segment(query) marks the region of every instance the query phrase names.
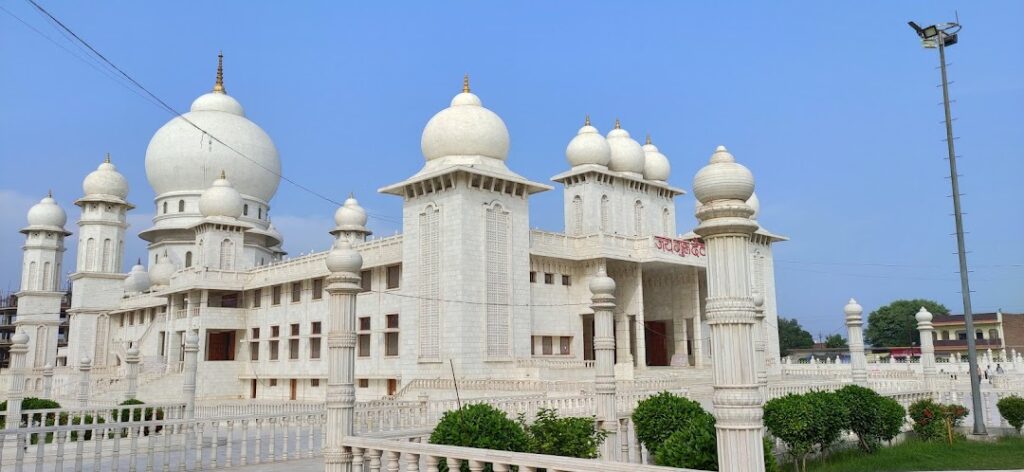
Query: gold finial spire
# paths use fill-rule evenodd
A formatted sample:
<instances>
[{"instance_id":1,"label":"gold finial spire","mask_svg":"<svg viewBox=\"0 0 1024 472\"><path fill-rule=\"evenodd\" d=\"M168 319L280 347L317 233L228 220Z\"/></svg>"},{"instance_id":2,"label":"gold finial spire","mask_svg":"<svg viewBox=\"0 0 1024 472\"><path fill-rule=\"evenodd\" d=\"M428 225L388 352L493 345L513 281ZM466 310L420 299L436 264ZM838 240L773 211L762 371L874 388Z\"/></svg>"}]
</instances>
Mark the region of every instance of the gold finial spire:
<instances>
[{"instance_id":1,"label":"gold finial spire","mask_svg":"<svg viewBox=\"0 0 1024 472\"><path fill-rule=\"evenodd\" d=\"M590 118L589 114L586 114L585 117L585 126L590 126L591 124Z\"/></svg>"},{"instance_id":2,"label":"gold finial spire","mask_svg":"<svg viewBox=\"0 0 1024 472\"><path fill-rule=\"evenodd\" d=\"M463 86L462 92L465 93L470 93L470 82L469 75L468 73L464 75Z\"/></svg>"},{"instance_id":3,"label":"gold finial spire","mask_svg":"<svg viewBox=\"0 0 1024 472\"><path fill-rule=\"evenodd\" d=\"M219 179L226 179L226 174L224 170L222 168Z\"/></svg>"},{"instance_id":4,"label":"gold finial spire","mask_svg":"<svg viewBox=\"0 0 1024 472\"><path fill-rule=\"evenodd\" d=\"M111 163L111 159L109 151L108 153L107 151L104 162L107 163Z\"/></svg>"},{"instance_id":5,"label":"gold finial spire","mask_svg":"<svg viewBox=\"0 0 1024 472\"><path fill-rule=\"evenodd\" d=\"M620 120L619 118L616 118L615 123L615 129L621 129L621 125Z\"/></svg>"},{"instance_id":6,"label":"gold finial spire","mask_svg":"<svg viewBox=\"0 0 1024 472\"><path fill-rule=\"evenodd\" d=\"M218 54L218 64L215 85L212 92L221 93L226 93L226 91L223 82L223 54L221 50Z\"/></svg>"},{"instance_id":7,"label":"gold finial spire","mask_svg":"<svg viewBox=\"0 0 1024 472\"><path fill-rule=\"evenodd\" d=\"M647 133L646 136L646 140L645 144L649 145L653 143L651 141L651 137L650 133Z\"/></svg>"},{"instance_id":8,"label":"gold finial spire","mask_svg":"<svg viewBox=\"0 0 1024 472\"><path fill-rule=\"evenodd\" d=\"M48 198L52 198L53 197L52 190L53 189L48 189Z\"/></svg>"}]
</instances>

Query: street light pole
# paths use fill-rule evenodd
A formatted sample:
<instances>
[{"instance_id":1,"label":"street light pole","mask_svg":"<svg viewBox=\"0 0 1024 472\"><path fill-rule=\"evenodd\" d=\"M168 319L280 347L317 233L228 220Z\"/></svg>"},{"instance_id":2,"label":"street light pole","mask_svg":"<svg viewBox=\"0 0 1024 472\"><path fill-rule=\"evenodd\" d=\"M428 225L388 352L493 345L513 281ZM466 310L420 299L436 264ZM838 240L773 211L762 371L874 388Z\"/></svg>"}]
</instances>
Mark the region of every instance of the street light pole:
<instances>
[{"instance_id":1,"label":"street light pole","mask_svg":"<svg viewBox=\"0 0 1024 472\"><path fill-rule=\"evenodd\" d=\"M987 430L985 425L978 373L977 356L967 263L956 159L945 57L945 49L947 42L951 45L957 42L957 33L961 26L957 23L949 23L921 28L912 22L910 24L917 32L924 42L925 48L937 45L939 52L948 157L952 190L962 298L967 337L969 372L971 384L973 415L973 435L987 435Z\"/></svg>"}]
</instances>

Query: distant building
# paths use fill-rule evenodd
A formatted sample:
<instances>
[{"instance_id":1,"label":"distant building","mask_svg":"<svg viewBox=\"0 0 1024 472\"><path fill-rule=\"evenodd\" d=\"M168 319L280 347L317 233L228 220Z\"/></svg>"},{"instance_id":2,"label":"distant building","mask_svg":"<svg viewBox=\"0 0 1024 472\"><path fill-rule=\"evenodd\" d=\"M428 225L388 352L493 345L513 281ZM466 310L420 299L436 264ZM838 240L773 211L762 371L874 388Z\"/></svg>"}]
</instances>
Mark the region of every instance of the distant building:
<instances>
[{"instance_id":1,"label":"distant building","mask_svg":"<svg viewBox=\"0 0 1024 472\"><path fill-rule=\"evenodd\" d=\"M1019 352L1024 351L1024 313L1005 313L999 310L993 313L973 313L976 347L980 350L992 350L996 356L1005 359L1012 350ZM933 333L936 356L940 358L953 356L955 352L965 356L967 352L967 332L963 315L934 315L933 321L934 329Z\"/></svg>"},{"instance_id":2,"label":"distant building","mask_svg":"<svg viewBox=\"0 0 1024 472\"><path fill-rule=\"evenodd\" d=\"M11 338L15 333L17 314L17 296L13 293L0 293L0 368L9 368L9 350L11 343ZM67 310L70 306L71 294L68 290L61 301L57 345L58 349L66 346L68 337L68 321Z\"/></svg>"}]
</instances>

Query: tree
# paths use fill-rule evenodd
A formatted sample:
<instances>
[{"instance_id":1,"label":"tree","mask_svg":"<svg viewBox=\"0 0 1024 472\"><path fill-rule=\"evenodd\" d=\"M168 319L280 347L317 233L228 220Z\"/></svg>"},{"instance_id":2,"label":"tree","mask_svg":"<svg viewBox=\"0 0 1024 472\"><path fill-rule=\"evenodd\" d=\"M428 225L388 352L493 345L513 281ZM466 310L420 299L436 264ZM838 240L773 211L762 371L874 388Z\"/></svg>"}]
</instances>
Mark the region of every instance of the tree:
<instances>
[{"instance_id":1,"label":"tree","mask_svg":"<svg viewBox=\"0 0 1024 472\"><path fill-rule=\"evenodd\" d=\"M780 317L778 326L780 350L782 356L788 355L791 349L804 349L813 347L814 343L812 335L803 328L796 319L788 319Z\"/></svg>"},{"instance_id":2,"label":"tree","mask_svg":"<svg viewBox=\"0 0 1024 472\"><path fill-rule=\"evenodd\" d=\"M875 347L904 347L920 343L915 316L922 306L934 315L949 315L949 310L939 302L923 299L914 299L912 300L897 300L870 313L868 319L868 325L865 331L865 342Z\"/></svg>"},{"instance_id":3,"label":"tree","mask_svg":"<svg viewBox=\"0 0 1024 472\"><path fill-rule=\"evenodd\" d=\"M838 334L833 334L828 336L825 340L825 347L832 349L847 348L848 346L847 340Z\"/></svg>"}]
</instances>

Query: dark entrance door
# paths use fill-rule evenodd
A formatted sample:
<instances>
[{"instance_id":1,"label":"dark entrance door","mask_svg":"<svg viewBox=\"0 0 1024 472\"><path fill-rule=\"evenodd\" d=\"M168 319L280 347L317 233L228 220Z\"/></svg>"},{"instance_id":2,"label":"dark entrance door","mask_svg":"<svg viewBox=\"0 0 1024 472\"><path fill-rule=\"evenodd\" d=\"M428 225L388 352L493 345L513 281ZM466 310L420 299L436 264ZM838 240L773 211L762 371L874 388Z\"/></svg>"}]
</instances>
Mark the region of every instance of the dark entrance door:
<instances>
[{"instance_id":1,"label":"dark entrance door","mask_svg":"<svg viewBox=\"0 0 1024 472\"><path fill-rule=\"evenodd\" d=\"M646 343L646 361L648 366L665 366L669 365L667 342L668 325L666 321L645 321L644 325L645 329Z\"/></svg>"},{"instance_id":2,"label":"dark entrance door","mask_svg":"<svg viewBox=\"0 0 1024 472\"><path fill-rule=\"evenodd\" d=\"M296 400L297 398L297 379L290 379L290 400Z\"/></svg>"},{"instance_id":3,"label":"dark entrance door","mask_svg":"<svg viewBox=\"0 0 1024 472\"><path fill-rule=\"evenodd\" d=\"M257 380L252 378L251 383L251 398L255 400L257 393Z\"/></svg>"}]
</instances>

